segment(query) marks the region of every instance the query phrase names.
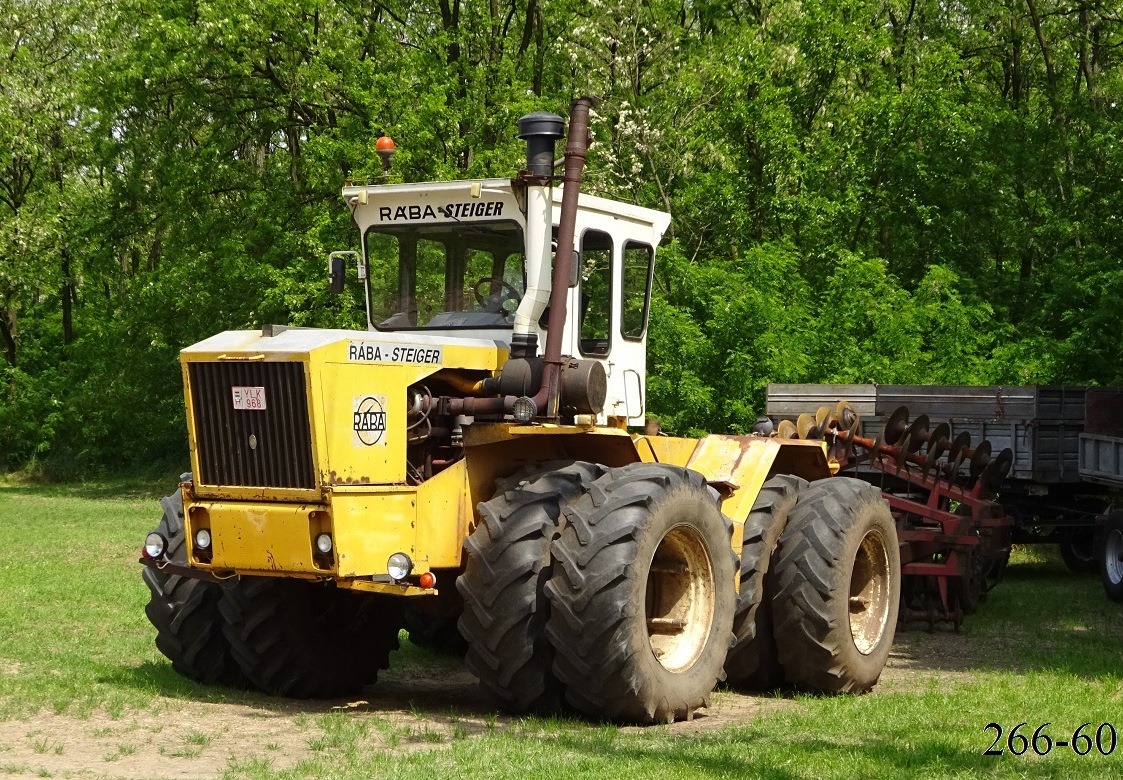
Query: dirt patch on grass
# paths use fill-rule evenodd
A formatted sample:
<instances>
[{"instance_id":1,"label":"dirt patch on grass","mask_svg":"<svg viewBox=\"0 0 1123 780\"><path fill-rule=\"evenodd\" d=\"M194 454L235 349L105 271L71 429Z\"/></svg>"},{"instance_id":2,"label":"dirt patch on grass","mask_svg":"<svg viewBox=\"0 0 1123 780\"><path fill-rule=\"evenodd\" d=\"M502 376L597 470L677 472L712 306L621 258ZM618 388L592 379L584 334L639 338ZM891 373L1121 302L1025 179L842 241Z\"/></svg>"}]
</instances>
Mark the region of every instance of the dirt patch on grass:
<instances>
[{"instance_id":1,"label":"dirt patch on grass","mask_svg":"<svg viewBox=\"0 0 1123 780\"><path fill-rule=\"evenodd\" d=\"M231 761L246 758L250 752L264 756L278 769L295 764L316 728L297 728L292 717L244 706L216 704L197 704L167 701L157 703L158 712L133 712L114 719L99 711L83 719L41 712L26 719L0 722L0 774L19 777L129 778L197 778L213 776Z\"/></svg>"},{"instance_id":2,"label":"dirt patch on grass","mask_svg":"<svg viewBox=\"0 0 1123 780\"><path fill-rule=\"evenodd\" d=\"M9 659L0 658L0 676L14 676L19 675L22 670L23 666L20 662Z\"/></svg>"},{"instance_id":3,"label":"dirt patch on grass","mask_svg":"<svg viewBox=\"0 0 1123 780\"><path fill-rule=\"evenodd\" d=\"M303 759L321 757L351 746L395 752L430 749L497 730L525 727L522 720L498 714L479 691L472 676L461 666L441 659L440 665L393 671L360 698L325 702L305 702L265 699L253 704L204 703L165 698L155 701L151 711L128 712L115 718L101 711L84 718L42 712L23 719L0 721L0 778L58 778L138 780L215 777L230 765L265 764L275 770L290 768ZM967 636L948 632L929 633L901 633L876 693L917 691L949 681L971 679L972 653ZM713 694L711 706L691 720L660 727L673 734L702 733L746 724L761 716L802 705L780 695L747 695L721 689Z\"/></svg>"},{"instance_id":4,"label":"dirt patch on grass","mask_svg":"<svg viewBox=\"0 0 1123 780\"><path fill-rule=\"evenodd\" d=\"M471 674L459 667L428 679L412 674L389 679L370 689L364 699L309 702L264 699L256 705L190 702L165 697L154 700L152 710L128 712L116 718L100 710L85 718L43 712L0 722L0 778L119 778L123 780L214 777L233 764L262 763L275 770L288 768L305 758L320 756L351 745L393 751L409 751L436 746L508 726L514 720L496 715L479 694Z\"/></svg>"},{"instance_id":5,"label":"dirt patch on grass","mask_svg":"<svg viewBox=\"0 0 1123 780\"><path fill-rule=\"evenodd\" d=\"M969 681L978 677L976 656L979 651L977 638L970 638L966 634L947 631L938 631L931 633L913 631L903 632L898 631L890 656L875 692L919 692L945 683Z\"/></svg>"}]
</instances>

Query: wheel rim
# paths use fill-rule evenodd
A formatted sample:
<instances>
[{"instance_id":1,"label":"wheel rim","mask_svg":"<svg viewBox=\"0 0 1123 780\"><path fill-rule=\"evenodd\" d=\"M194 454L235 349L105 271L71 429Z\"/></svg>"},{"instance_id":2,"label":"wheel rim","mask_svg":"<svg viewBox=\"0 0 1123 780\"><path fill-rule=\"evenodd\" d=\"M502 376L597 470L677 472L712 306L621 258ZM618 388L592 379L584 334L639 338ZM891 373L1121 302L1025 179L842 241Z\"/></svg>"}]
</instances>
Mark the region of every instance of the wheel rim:
<instances>
[{"instance_id":1,"label":"wheel rim","mask_svg":"<svg viewBox=\"0 0 1123 780\"><path fill-rule=\"evenodd\" d=\"M862 540L855 557L850 584L849 601L849 623L855 647L864 655L871 654L879 644L885 631L890 607L890 571L888 550L880 533L871 530Z\"/></svg>"},{"instance_id":2,"label":"wheel rim","mask_svg":"<svg viewBox=\"0 0 1123 780\"><path fill-rule=\"evenodd\" d=\"M663 537L652 559L647 578L645 599L647 630L652 652L661 665L669 671L677 672L690 668L701 655L706 645L714 615L716 587L712 563L700 535L689 526L675 526Z\"/></svg>"},{"instance_id":3,"label":"wheel rim","mask_svg":"<svg viewBox=\"0 0 1123 780\"><path fill-rule=\"evenodd\" d=\"M1117 586L1123 582L1123 532L1118 529L1114 529L1108 533L1105 544L1105 556L1106 574L1110 583Z\"/></svg>"}]
</instances>

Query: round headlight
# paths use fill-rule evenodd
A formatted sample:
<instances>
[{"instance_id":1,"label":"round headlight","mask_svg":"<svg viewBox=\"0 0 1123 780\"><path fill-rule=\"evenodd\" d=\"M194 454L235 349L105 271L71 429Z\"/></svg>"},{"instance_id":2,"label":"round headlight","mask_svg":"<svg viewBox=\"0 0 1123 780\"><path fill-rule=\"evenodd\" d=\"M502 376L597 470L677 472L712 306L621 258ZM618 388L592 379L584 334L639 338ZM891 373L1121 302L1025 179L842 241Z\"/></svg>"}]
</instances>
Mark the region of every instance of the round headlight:
<instances>
[{"instance_id":1,"label":"round headlight","mask_svg":"<svg viewBox=\"0 0 1123 780\"><path fill-rule=\"evenodd\" d=\"M333 543L331 535L328 533L322 533L316 536L315 543L318 552L325 555L331 553L333 548Z\"/></svg>"},{"instance_id":2,"label":"round headlight","mask_svg":"<svg viewBox=\"0 0 1123 780\"><path fill-rule=\"evenodd\" d=\"M412 570L413 564L409 556L404 553L399 552L390 556L387 562L387 570L390 577L394 580L399 582L407 578Z\"/></svg>"},{"instance_id":3,"label":"round headlight","mask_svg":"<svg viewBox=\"0 0 1123 780\"><path fill-rule=\"evenodd\" d=\"M144 553L146 557L153 559L163 556L167 547L166 539L160 534L156 532L151 532L146 538L144 548Z\"/></svg>"},{"instance_id":4,"label":"round headlight","mask_svg":"<svg viewBox=\"0 0 1123 780\"><path fill-rule=\"evenodd\" d=\"M209 529L202 528L196 531L194 540L196 549L200 549L205 550L210 548L212 542L212 538Z\"/></svg>"}]
</instances>

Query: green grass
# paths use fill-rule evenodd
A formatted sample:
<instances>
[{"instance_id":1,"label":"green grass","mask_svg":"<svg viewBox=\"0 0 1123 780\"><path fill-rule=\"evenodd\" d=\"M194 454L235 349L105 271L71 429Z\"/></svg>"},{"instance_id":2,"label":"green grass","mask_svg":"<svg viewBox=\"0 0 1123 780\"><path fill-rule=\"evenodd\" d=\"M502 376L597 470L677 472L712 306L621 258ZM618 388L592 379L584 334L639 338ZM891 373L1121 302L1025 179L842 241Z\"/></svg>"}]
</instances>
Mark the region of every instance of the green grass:
<instances>
[{"instance_id":1,"label":"green grass","mask_svg":"<svg viewBox=\"0 0 1123 780\"><path fill-rule=\"evenodd\" d=\"M0 717L14 717L46 707L57 712L82 713L94 707L140 707L158 694L193 695L192 686L177 679L155 650L143 611L147 591L139 576L137 560L145 533L155 525L159 511L151 495L134 493L119 499L104 497L113 486L27 486L0 483L0 594L0 670Z\"/></svg>"},{"instance_id":2,"label":"green grass","mask_svg":"<svg viewBox=\"0 0 1123 780\"><path fill-rule=\"evenodd\" d=\"M157 522L156 496L171 486L102 483L83 486L35 486L0 483L0 719L29 719L25 746L47 767L64 742L35 728L35 712L55 712L81 718L97 711L122 719L137 710L176 706L176 702L245 702L287 719L304 746L295 765L274 765L285 747L276 743L246 744L230 758L215 752L211 730L161 735L167 759L209 756L224 779L470 776L474 778L666 778L687 777L840 778L863 777L1099 777L1123 773L1123 744L1112 756L1078 755L1059 747L1047 756L982 756L994 737L983 728L994 721L1007 730L1024 721L1033 728L1049 720L1051 738L1068 738L1080 724L1110 722L1123 732L1123 609L1105 599L1095 578L1071 576L1052 554L1021 550L1006 579L958 634L914 630L898 635L896 653L909 659L910 673L894 672L871 697L799 698L719 729L696 731L687 724L630 730L567 719L513 719L432 704L432 697L398 703L401 714L360 707L328 712L326 704L289 704L250 693L194 684L177 676L153 645L153 633L143 613L147 595L136 559L143 536ZM439 677L460 669L459 661L431 656L406 643L393 660L392 680ZM107 733L102 757L107 770L136 748ZM32 772L25 761L0 763L0 776Z\"/></svg>"}]
</instances>

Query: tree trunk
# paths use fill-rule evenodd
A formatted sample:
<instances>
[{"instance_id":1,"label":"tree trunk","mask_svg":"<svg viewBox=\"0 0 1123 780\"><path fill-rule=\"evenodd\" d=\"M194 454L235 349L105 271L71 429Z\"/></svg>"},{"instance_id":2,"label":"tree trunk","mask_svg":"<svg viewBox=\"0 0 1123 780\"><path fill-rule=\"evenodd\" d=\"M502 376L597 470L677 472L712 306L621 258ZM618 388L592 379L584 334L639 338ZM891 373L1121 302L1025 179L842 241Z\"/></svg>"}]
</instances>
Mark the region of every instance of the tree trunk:
<instances>
[{"instance_id":1,"label":"tree trunk","mask_svg":"<svg viewBox=\"0 0 1123 780\"><path fill-rule=\"evenodd\" d=\"M17 366L18 326L18 314L14 306L5 306L0 312L0 334L3 338L5 346L5 353L8 364L13 368Z\"/></svg>"},{"instance_id":2,"label":"tree trunk","mask_svg":"<svg viewBox=\"0 0 1123 780\"><path fill-rule=\"evenodd\" d=\"M61 272L62 280L60 291L63 337L64 346L70 345L74 340L73 313L73 306L75 295L72 270L71 253L65 246L61 251Z\"/></svg>"}]
</instances>

